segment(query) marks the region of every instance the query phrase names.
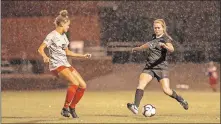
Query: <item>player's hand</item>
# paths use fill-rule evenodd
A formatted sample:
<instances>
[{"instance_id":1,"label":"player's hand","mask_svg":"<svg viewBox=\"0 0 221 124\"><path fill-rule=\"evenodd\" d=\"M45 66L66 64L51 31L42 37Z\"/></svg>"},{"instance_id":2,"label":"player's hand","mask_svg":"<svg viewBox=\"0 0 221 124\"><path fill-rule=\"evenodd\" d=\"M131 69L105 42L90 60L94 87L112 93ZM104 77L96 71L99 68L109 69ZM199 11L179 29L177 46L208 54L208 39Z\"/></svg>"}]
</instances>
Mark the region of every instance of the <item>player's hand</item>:
<instances>
[{"instance_id":1,"label":"player's hand","mask_svg":"<svg viewBox=\"0 0 221 124\"><path fill-rule=\"evenodd\" d=\"M87 53L88 54L84 54L84 57L87 58L91 58L92 55Z\"/></svg>"},{"instance_id":2,"label":"player's hand","mask_svg":"<svg viewBox=\"0 0 221 124\"><path fill-rule=\"evenodd\" d=\"M132 52L137 52L138 50L139 52L138 47L134 47L133 49L132 47Z\"/></svg>"},{"instance_id":3,"label":"player's hand","mask_svg":"<svg viewBox=\"0 0 221 124\"><path fill-rule=\"evenodd\" d=\"M50 58L46 56L47 57L43 57L43 59L44 63L48 63L50 59Z\"/></svg>"},{"instance_id":4,"label":"player's hand","mask_svg":"<svg viewBox=\"0 0 221 124\"><path fill-rule=\"evenodd\" d=\"M166 44L161 42L159 42L159 46L163 47L161 48L166 48Z\"/></svg>"}]
</instances>

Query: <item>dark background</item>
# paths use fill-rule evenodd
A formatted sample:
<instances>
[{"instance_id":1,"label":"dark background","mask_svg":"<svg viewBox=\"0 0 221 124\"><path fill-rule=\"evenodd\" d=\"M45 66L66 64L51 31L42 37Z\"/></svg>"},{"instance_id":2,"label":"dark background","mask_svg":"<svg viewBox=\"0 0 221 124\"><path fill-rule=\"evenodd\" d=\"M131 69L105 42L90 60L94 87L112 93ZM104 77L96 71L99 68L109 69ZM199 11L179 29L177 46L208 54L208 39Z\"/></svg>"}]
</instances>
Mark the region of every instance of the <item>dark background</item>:
<instances>
[{"instance_id":1,"label":"dark background","mask_svg":"<svg viewBox=\"0 0 221 124\"><path fill-rule=\"evenodd\" d=\"M206 81L205 74L205 64L211 60L215 61L219 70L220 56L220 1L15 1L1 1L1 65L1 84L3 90L12 89L50 89L63 87L66 85L49 74L48 65L43 63L42 58L37 52L38 48L43 41L47 34L55 28L53 23L60 10L64 9L68 10L71 21L70 29L68 35L70 41L79 40L84 41L85 48L93 48L98 54L100 49L107 49L101 52L108 54L104 56L87 60L82 60L70 59L71 64L78 70L85 80L100 79L94 82L97 84L89 83L89 89L102 88L102 85L108 88L116 89L120 86L119 81L113 81L116 79L125 76L122 80L127 79L121 88L129 84L131 89L135 87L135 80L131 82L130 78L139 74L143 67L141 67L145 60L145 52L131 54L130 49L139 44L131 45L137 42L144 43L150 40L153 33L152 23L156 19L164 19L167 25L168 33L174 40L175 52L169 55L169 62L173 65L170 69L174 69L171 79L175 83L187 83L194 87L198 86L197 81L199 84ZM109 75L114 80L109 83L104 81L102 76ZM119 49L115 51L108 50L110 47ZM117 75L122 72L123 76ZM112 43L117 43L114 45L108 45ZM128 48L126 51L122 48Z\"/></svg>"}]
</instances>

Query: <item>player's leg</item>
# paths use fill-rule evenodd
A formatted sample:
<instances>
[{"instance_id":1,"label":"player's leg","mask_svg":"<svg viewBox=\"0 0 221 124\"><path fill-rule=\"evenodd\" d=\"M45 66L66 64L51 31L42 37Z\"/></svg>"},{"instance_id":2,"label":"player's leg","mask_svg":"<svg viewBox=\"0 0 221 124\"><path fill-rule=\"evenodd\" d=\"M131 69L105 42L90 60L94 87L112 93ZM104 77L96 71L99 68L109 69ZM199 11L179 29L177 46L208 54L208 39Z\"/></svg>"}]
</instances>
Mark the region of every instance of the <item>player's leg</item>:
<instances>
[{"instance_id":1,"label":"player's leg","mask_svg":"<svg viewBox=\"0 0 221 124\"><path fill-rule=\"evenodd\" d=\"M150 74L146 73L142 73L140 76L139 81L139 83L136 90L135 95L134 104L138 107L139 107L141 99L142 99L144 92L144 90L146 86L153 78L154 77Z\"/></svg>"},{"instance_id":2,"label":"player's leg","mask_svg":"<svg viewBox=\"0 0 221 124\"><path fill-rule=\"evenodd\" d=\"M58 73L59 77L61 77L67 80L69 84L68 83L69 87L68 85L65 101L64 106L62 110L61 115L66 116L64 117L69 117L69 113L68 109L69 105L74 97L76 93L77 88L78 90L78 85L79 85L78 81L73 75L69 68L65 68Z\"/></svg>"},{"instance_id":3,"label":"player's leg","mask_svg":"<svg viewBox=\"0 0 221 124\"><path fill-rule=\"evenodd\" d=\"M211 84L211 87L213 91L214 92L218 91L216 89L216 84Z\"/></svg>"},{"instance_id":4,"label":"player's leg","mask_svg":"<svg viewBox=\"0 0 221 124\"><path fill-rule=\"evenodd\" d=\"M182 96L178 95L175 91L170 88L170 86L169 79L167 78L162 78L164 79L160 79L159 81L161 84L163 90L166 95L170 96L170 97L175 99L182 105L185 110L189 109L188 108L188 104L187 101L182 98Z\"/></svg>"},{"instance_id":5,"label":"player's leg","mask_svg":"<svg viewBox=\"0 0 221 124\"><path fill-rule=\"evenodd\" d=\"M164 69L159 69L161 70L153 70L154 75L157 79L159 83L160 81L163 90L166 95L170 96L170 97L175 99L182 105L185 110L189 109L188 108L188 104L187 101L183 99L180 95L176 95L178 94L173 90L170 87L169 77L169 73L168 71Z\"/></svg>"},{"instance_id":6,"label":"player's leg","mask_svg":"<svg viewBox=\"0 0 221 124\"><path fill-rule=\"evenodd\" d=\"M75 108L78 102L80 101L84 94L86 88L86 84L82 77L81 76L76 70L72 68L71 70L73 75L75 76L79 83L79 86L76 92L75 96L72 101L69 107L70 108L70 112L73 118L74 118L78 117L76 113Z\"/></svg>"},{"instance_id":7,"label":"player's leg","mask_svg":"<svg viewBox=\"0 0 221 124\"><path fill-rule=\"evenodd\" d=\"M139 82L138 86L135 93L134 103L128 103L127 105L128 109L132 111L134 114L138 114L138 108L140 104L140 102L142 98L144 93L144 89L148 83L152 80L153 76L153 72L152 74L151 70L146 70L146 72L144 72L140 75Z\"/></svg>"},{"instance_id":8,"label":"player's leg","mask_svg":"<svg viewBox=\"0 0 221 124\"><path fill-rule=\"evenodd\" d=\"M215 93L216 91L216 87L217 79L213 78L211 78L209 79L210 85L210 86Z\"/></svg>"}]
</instances>

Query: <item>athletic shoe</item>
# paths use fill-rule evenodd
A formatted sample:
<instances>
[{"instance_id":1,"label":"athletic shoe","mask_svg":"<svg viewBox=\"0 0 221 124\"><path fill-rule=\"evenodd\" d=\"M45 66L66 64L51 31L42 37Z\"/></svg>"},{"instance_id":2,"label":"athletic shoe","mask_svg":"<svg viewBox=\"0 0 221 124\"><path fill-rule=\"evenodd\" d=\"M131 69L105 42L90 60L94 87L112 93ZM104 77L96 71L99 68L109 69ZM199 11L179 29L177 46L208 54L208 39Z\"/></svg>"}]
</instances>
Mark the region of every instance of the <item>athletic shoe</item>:
<instances>
[{"instance_id":1,"label":"athletic shoe","mask_svg":"<svg viewBox=\"0 0 221 124\"><path fill-rule=\"evenodd\" d=\"M127 108L135 114L138 114L138 109L136 105L135 104L127 103Z\"/></svg>"},{"instance_id":2,"label":"athletic shoe","mask_svg":"<svg viewBox=\"0 0 221 124\"><path fill-rule=\"evenodd\" d=\"M186 111L187 109L188 111L188 102L186 100L182 100L180 103Z\"/></svg>"},{"instance_id":3,"label":"athletic shoe","mask_svg":"<svg viewBox=\"0 0 221 124\"><path fill-rule=\"evenodd\" d=\"M79 118L76 113L75 108L71 108L69 105L70 114L71 114L73 118Z\"/></svg>"},{"instance_id":4,"label":"athletic shoe","mask_svg":"<svg viewBox=\"0 0 221 124\"><path fill-rule=\"evenodd\" d=\"M65 117L70 117L69 113L68 108L63 108L61 112L61 115Z\"/></svg>"}]
</instances>

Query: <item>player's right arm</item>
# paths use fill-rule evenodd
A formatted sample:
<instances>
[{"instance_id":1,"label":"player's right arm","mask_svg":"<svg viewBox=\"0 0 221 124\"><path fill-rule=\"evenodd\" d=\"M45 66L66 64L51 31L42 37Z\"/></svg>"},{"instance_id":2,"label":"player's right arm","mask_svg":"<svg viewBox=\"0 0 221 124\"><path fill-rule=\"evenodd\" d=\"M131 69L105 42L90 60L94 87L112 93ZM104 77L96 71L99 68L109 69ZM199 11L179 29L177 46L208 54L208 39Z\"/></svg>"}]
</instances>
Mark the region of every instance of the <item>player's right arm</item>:
<instances>
[{"instance_id":1,"label":"player's right arm","mask_svg":"<svg viewBox=\"0 0 221 124\"><path fill-rule=\"evenodd\" d=\"M38 51L43 58L44 62L47 63L49 62L49 57L45 54L44 50L45 48L50 46L52 44L52 40L54 36L54 34L53 33L49 33L46 37L43 42L38 49Z\"/></svg>"},{"instance_id":2,"label":"player's right arm","mask_svg":"<svg viewBox=\"0 0 221 124\"><path fill-rule=\"evenodd\" d=\"M151 41L150 41L138 47L136 47L132 48L132 52L145 50L146 49L153 48L157 46L158 45L160 44L156 41L154 40L153 40Z\"/></svg>"},{"instance_id":3,"label":"player's right arm","mask_svg":"<svg viewBox=\"0 0 221 124\"><path fill-rule=\"evenodd\" d=\"M142 46L132 48L132 52L138 51L142 51L142 50L150 48L149 47L149 45L148 44L145 44L141 45Z\"/></svg>"},{"instance_id":4,"label":"player's right arm","mask_svg":"<svg viewBox=\"0 0 221 124\"><path fill-rule=\"evenodd\" d=\"M47 63L49 62L49 57L45 54L44 49L47 47L46 43L43 42L38 49L39 54L43 57L44 62Z\"/></svg>"}]
</instances>

